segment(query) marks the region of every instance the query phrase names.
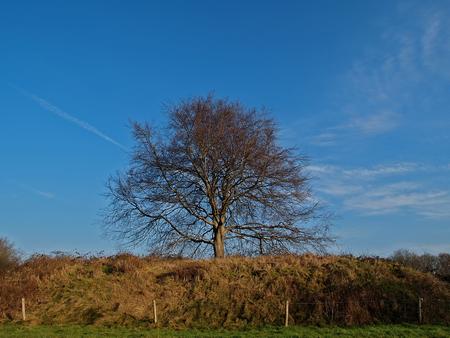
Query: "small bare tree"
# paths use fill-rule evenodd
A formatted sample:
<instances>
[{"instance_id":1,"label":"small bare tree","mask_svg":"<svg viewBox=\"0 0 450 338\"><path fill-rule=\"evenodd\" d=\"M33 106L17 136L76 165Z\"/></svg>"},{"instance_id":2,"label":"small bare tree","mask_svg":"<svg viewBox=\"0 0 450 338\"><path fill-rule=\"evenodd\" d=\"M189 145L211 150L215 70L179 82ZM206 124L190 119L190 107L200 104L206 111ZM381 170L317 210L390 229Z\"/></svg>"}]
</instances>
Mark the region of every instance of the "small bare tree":
<instances>
[{"instance_id":1,"label":"small bare tree","mask_svg":"<svg viewBox=\"0 0 450 338\"><path fill-rule=\"evenodd\" d=\"M117 175L109 180L108 193L110 204L105 217L108 233L113 233L134 244L144 241L155 251L180 254L189 250L191 254L197 254L205 249L213 249L214 257L224 257L225 253L262 254L296 251L308 248L322 249L330 242L327 223L318 222L318 203L311 198L308 179L304 173L305 159L296 155L292 149L283 148L278 144L276 136L277 129L273 120L266 118L257 110L244 108L241 104L208 96L204 98L195 98L168 108L169 124L163 133L157 133L147 124L133 123L133 131L136 142L130 166L126 173Z\"/></svg>"}]
</instances>

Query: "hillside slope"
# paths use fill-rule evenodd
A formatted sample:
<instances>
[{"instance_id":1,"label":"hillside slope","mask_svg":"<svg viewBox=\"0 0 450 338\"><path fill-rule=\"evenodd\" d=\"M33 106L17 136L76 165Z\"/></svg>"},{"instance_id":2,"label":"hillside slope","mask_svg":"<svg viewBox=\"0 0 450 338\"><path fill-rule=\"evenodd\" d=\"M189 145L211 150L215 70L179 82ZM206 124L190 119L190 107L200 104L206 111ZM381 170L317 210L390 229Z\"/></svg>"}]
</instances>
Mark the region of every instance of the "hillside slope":
<instances>
[{"instance_id":1,"label":"hillside slope","mask_svg":"<svg viewBox=\"0 0 450 338\"><path fill-rule=\"evenodd\" d=\"M387 261L369 258L361 259L345 256L318 256L310 255L249 258L233 257L220 260L202 260L143 258L127 255L106 258L34 257L14 270L0 276L0 321L15 321L21 318L20 299L25 296L27 305L27 318L30 322L47 324L64 323L111 325L153 325L153 300L157 301L158 325L165 327L237 327L267 325L282 325L284 321L285 301L290 300L290 322L297 324L331 324L349 325L379 323L418 322L418 298L423 297L423 320L428 323L450 323L450 285L426 274Z\"/></svg>"}]
</instances>

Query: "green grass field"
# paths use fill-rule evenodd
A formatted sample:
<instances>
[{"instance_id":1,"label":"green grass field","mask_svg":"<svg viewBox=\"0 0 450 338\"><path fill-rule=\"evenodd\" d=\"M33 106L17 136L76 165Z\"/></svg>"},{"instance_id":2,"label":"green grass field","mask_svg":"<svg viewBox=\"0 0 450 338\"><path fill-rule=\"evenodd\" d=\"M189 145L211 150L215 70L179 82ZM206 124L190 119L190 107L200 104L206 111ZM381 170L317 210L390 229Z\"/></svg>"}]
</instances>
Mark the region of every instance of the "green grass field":
<instances>
[{"instance_id":1,"label":"green grass field","mask_svg":"<svg viewBox=\"0 0 450 338\"><path fill-rule=\"evenodd\" d=\"M185 330L179 331L163 329L123 328L111 328L91 326L33 326L11 325L0 326L0 337L31 337L35 338L44 337L151 337L450 337L450 326L439 326L425 325L421 326L413 325L383 325L360 327L345 328L335 327L304 327L274 328L254 329L243 331L201 330Z\"/></svg>"}]
</instances>

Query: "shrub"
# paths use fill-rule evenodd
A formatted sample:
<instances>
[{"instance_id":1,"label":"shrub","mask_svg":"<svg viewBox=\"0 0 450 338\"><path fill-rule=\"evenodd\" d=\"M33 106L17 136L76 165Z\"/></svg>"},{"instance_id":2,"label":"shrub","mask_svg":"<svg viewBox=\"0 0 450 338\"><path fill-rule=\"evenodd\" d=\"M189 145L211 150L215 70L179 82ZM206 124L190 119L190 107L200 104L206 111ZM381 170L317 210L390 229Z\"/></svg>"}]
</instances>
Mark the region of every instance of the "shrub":
<instances>
[{"instance_id":1,"label":"shrub","mask_svg":"<svg viewBox=\"0 0 450 338\"><path fill-rule=\"evenodd\" d=\"M18 265L20 261L20 256L18 252L10 242L5 238L0 238L0 272L3 271L7 270L14 267Z\"/></svg>"},{"instance_id":2,"label":"shrub","mask_svg":"<svg viewBox=\"0 0 450 338\"><path fill-rule=\"evenodd\" d=\"M450 282L450 254L446 253L442 253L438 255L425 254L419 255L413 252L403 249L402 249L394 252L394 254L390 257L393 261L402 265L407 266L422 272L430 273L441 279L445 281Z\"/></svg>"}]
</instances>

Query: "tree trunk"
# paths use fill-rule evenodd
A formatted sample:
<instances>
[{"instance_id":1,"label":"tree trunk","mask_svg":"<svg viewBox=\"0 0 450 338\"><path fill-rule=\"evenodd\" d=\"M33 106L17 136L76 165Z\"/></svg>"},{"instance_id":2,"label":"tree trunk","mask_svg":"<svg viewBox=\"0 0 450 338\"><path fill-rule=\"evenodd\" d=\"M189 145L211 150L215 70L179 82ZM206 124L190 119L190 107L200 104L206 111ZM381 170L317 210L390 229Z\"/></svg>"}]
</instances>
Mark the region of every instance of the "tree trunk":
<instances>
[{"instance_id":1,"label":"tree trunk","mask_svg":"<svg viewBox=\"0 0 450 338\"><path fill-rule=\"evenodd\" d=\"M224 227L221 225L219 225L215 232L214 243L214 254L215 258L222 258L225 256L224 247Z\"/></svg>"}]
</instances>

